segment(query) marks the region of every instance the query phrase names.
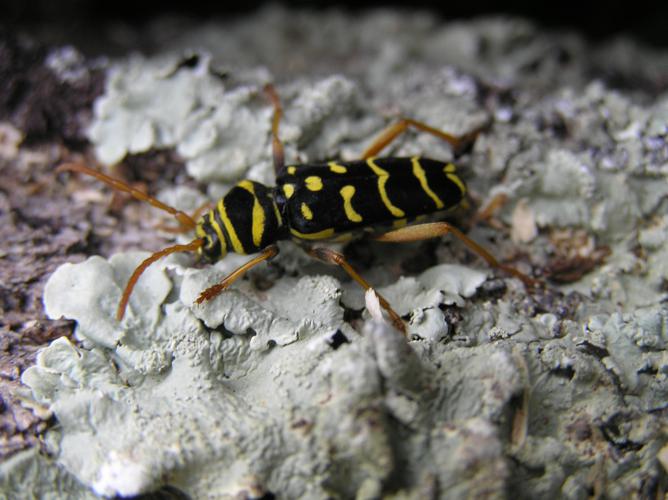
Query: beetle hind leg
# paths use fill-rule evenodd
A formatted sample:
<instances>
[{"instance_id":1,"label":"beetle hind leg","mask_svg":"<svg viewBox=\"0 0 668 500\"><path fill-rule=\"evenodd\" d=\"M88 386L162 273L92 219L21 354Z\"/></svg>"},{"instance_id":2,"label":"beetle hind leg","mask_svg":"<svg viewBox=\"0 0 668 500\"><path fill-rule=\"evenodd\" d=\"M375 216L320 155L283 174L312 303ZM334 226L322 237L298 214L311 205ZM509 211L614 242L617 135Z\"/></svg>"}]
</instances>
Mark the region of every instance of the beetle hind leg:
<instances>
[{"instance_id":1,"label":"beetle hind leg","mask_svg":"<svg viewBox=\"0 0 668 500\"><path fill-rule=\"evenodd\" d=\"M467 236L461 231L452 225L446 222L433 222L409 226L382 234L374 237L374 240L382 242L408 242L419 241L444 236L450 234L454 236L467 246L470 250L486 261L489 266L500 270L519 279L526 285L530 287L537 287L542 285L542 282L526 275L513 267L500 262L488 251L483 247Z\"/></svg>"},{"instance_id":2,"label":"beetle hind leg","mask_svg":"<svg viewBox=\"0 0 668 500\"><path fill-rule=\"evenodd\" d=\"M361 158L366 159L378 155L381 151L395 140L399 136L410 128L413 128L432 135L441 139L449 143L456 152L460 152L465 146L469 144L475 139L482 129L482 127L461 136L457 136L449 134L422 122L408 118L401 118L383 129L368 148L362 153Z\"/></svg>"}]
</instances>

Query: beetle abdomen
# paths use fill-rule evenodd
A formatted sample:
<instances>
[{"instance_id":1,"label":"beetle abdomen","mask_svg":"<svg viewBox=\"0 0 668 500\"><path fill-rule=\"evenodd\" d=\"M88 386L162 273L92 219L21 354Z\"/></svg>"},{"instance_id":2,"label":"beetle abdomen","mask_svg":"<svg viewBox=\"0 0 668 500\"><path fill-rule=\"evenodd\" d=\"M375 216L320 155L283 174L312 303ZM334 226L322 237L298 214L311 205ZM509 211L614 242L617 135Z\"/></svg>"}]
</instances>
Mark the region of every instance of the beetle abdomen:
<instances>
[{"instance_id":1,"label":"beetle abdomen","mask_svg":"<svg viewBox=\"0 0 668 500\"><path fill-rule=\"evenodd\" d=\"M466 191L465 183L457 176L455 165L419 157L375 159L346 162L330 162L325 164L288 166L278 175L276 197L284 212L292 236L299 239L326 239L336 235L379 225L383 226L402 219L411 220L418 216L449 209L458 205L462 200Z\"/></svg>"}]
</instances>

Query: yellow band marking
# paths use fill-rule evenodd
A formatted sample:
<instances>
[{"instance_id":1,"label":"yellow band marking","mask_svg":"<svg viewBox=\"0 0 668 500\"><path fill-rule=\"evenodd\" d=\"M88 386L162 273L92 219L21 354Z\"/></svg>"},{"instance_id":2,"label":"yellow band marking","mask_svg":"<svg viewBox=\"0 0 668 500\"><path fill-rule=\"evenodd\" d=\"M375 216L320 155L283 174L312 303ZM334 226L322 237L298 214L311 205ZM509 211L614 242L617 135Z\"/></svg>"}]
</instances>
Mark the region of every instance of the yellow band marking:
<instances>
[{"instance_id":1,"label":"yellow band marking","mask_svg":"<svg viewBox=\"0 0 668 500\"><path fill-rule=\"evenodd\" d=\"M290 227L290 231L292 235L300 239L313 240L325 239L330 238L334 236L335 232L333 228L329 228L319 232L306 234L305 233L301 233L294 229Z\"/></svg>"},{"instance_id":2,"label":"yellow band marking","mask_svg":"<svg viewBox=\"0 0 668 500\"><path fill-rule=\"evenodd\" d=\"M333 173L343 174L347 172L347 168L344 166L337 163L333 161L328 163L328 165L330 169Z\"/></svg>"},{"instance_id":3,"label":"yellow band marking","mask_svg":"<svg viewBox=\"0 0 668 500\"><path fill-rule=\"evenodd\" d=\"M195 229L195 233L197 237L203 239L207 239L207 234L203 227L203 222L199 222L196 227ZM201 247L197 250L201 251L203 247Z\"/></svg>"},{"instance_id":4,"label":"yellow band marking","mask_svg":"<svg viewBox=\"0 0 668 500\"><path fill-rule=\"evenodd\" d=\"M288 198L289 199L294 193L294 185L290 184L284 184L283 187L283 191L287 199Z\"/></svg>"},{"instance_id":5,"label":"yellow band marking","mask_svg":"<svg viewBox=\"0 0 668 500\"><path fill-rule=\"evenodd\" d=\"M264 210L261 205L255 193L253 183L248 180L243 180L238 183L238 186L248 191L253 197L254 201L252 211L252 236L253 242L256 247L260 247L266 223L265 220L266 219Z\"/></svg>"},{"instance_id":6,"label":"yellow band marking","mask_svg":"<svg viewBox=\"0 0 668 500\"><path fill-rule=\"evenodd\" d=\"M368 165L378 177L378 187L381 198L386 207L392 215L398 218L406 216L405 215L404 211L392 204L387 194L385 185L389 178L389 173L378 166L375 162L375 158L367 158L367 163Z\"/></svg>"},{"instance_id":7,"label":"yellow band marking","mask_svg":"<svg viewBox=\"0 0 668 500\"><path fill-rule=\"evenodd\" d=\"M447 174L447 176L451 181L457 185L460 190L462 196L466 195L466 187L462 180L456 175L454 174Z\"/></svg>"},{"instance_id":8,"label":"yellow band marking","mask_svg":"<svg viewBox=\"0 0 668 500\"><path fill-rule=\"evenodd\" d=\"M443 201L432 191L428 184L425 171L420 164L418 156L411 158L413 175L418 179L423 190L435 203L437 209L442 209L444 205Z\"/></svg>"},{"instance_id":9,"label":"yellow band marking","mask_svg":"<svg viewBox=\"0 0 668 500\"><path fill-rule=\"evenodd\" d=\"M310 208L306 203L302 203L300 207L302 215L306 220L312 220L313 218L313 214Z\"/></svg>"},{"instance_id":10,"label":"yellow band marking","mask_svg":"<svg viewBox=\"0 0 668 500\"><path fill-rule=\"evenodd\" d=\"M310 176L305 179L305 181L306 187L311 191L318 191L322 189L323 187L322 179L320 177L316 176Z\"/></svg>"},{"instance_id":11,"label":"yellow band marking","mask_svg":"<svg viewBox=\"0 0 668 500\"><path fill-rule=\"evenodd\" d=\"M287 169L287 173L290 175L294 175L296 172L296 167L294 166L288 166Z\"/></svg>"},{"instance_id":12,"label":"yellow band marking","mask_svg":"<svg viewBox=\"0 0 668 500\"><path fill-rule=\"evenodd\" d=\"M355 193L355 188L351 185L347 185L341 188L340 193L343 199L345 214L348 219L353 222L361 222L363 218L358 212L356 212L352 206L351 200Z\"/></svg>"},{"instance_id":13,"label":"yellow band marking","mask_svg":"<svg viewBox=\"0 0 668 500\"><path fill-rule=\"evenodd\" d=\"M210 223L217 235L221 243L222 257L227 253L227 244L222 231L221 227L215 219L214 213L213 211L209 211L208 215Z\"/></svg>"},{"instance_id":14,"label":"yellow band marking","mask_svg":"<svg viewBox=\"0 0 668 500\"><path fill-rule=\"evenodd\" d=\"M462 180L456 175L456 165L450 163L445 166L443 170L449 180L456 184L460 190L462 197L466 194L467 190L466 186Z\"/></svg>"},{"instance_id":15,"label":"yellow band marking","mask_svg":"<svg viewBox=\"0 0 668 500\"><path fill-rule=\"evenodd\" d=\"M233 225L226 212L226 209L223 202L224 198L221 198L217 204L217 210L222 221L226 231L232 244L233 251L239 254L246 254L242 244L239 239L233 226Z\"/></svg>"}]
</instances>

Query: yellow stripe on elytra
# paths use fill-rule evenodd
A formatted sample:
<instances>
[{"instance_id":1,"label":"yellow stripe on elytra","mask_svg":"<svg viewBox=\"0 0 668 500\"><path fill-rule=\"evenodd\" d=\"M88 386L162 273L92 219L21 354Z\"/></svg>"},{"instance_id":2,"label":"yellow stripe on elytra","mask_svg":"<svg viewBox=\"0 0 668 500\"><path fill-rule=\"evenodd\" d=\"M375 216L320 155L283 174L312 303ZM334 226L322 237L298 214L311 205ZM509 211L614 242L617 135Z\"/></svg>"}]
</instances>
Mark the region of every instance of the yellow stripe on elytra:
<instances>
[{"instance_id":1,"label":"yellow stripe on elytra","mask_svg":"<svg viewBox=\"0 0 668 500\"><path fill-rule=\"evenodd\" d=\"M221 243L221 254L223 255L227 253L227 243L224 237L221 227L215 219L214 212L209 210L209 220L210 224L214 229Z\"/></svg>"},{"instance_id":2,"label":"yellow stripe on elytra","mask_svg":"<svg viewBox=\"0 0 668 500\"><path fill-rule=\"evenodd\" d=\"M284 184L282 188L285 195L288 200L294 193L294 185L290 184Z\"/></svg>"},{"instance_id":3,"label":"yellow stripe on elytra","mask_svg":"<svg viewBox=\"0 0 668 500\"><path fill-rule=\"evenodd\" d=\"M296 167L294 166L288 166L287 169L287 173L290 175L294 175L296 172Z\"/></svg>"},{"instance_id":4,"label":"yellow stripe on elytra","mask_svg":"<svg viewBox=\"0 0 668 500\"><path fill-rule=\"evenodd\" d=\"M320 191L323 187L322 179L320 177L316 176L310 176L305 179L305 181L306 187L311 191Z\"/></svg>"},{"instance_id":5,"label":"yellow stripe on elytra","mask_svg":"<svg viewBox=\"0 0 668 500\"><path fill-rule=\"evenodd\" d=\"M344 174L347 172L347 168L345 166L335 163L337 162L332 161L328 163L328 165L330 169L333 173Z\"/></svg>"},{"instance_id":6,"label":"yellow stripe on elytra","mask_svg":"<svg viewBox=\"0 0 668 500\"><path fill-rule=\"evenodd\" d=\"M310 208L306 203L302 203L300 207L301 212L304 219L308 220L312 220L313 218L313 214Z\"/></svg>"},{"instance_id":7,"label":"yellow stripe on elytra","mask_svg":"<svg viewBox=\"0 0 668 500\"><path fill-rule=\"evenodd\" d=\"M392 215L398 218L406 216L405 215L404 211L392 204L388 197L385 185L389 178L389 173L378 166L375 162L375 158L367 158L367 164L378 177L378 189L383 202Z\"/></svg>"},{"instance_id":8,"label":"yellow stripe on elytra","mask_svg":"<svg viewBox=\"0 0 668 500\"><path fill-rule=\"evenodd\" d=\"M445 166L443 170L449 180L456 184L460 190L462 197L466 194L467 189L464 183L456 174L456 165L450 163Z\"/></svg>"},{"instance_id":9,"label":"yellow stripe on elytra","mask_svg":"<svg viewBox=\"0 0 668 500\"><path fill-rule=\"evenodd\" d=\"M266 223L265 213L255 193L253 183L247 180L243 180L238 183L238 186L248 191L253 196L252 221L252 236L253 242L256 247L260 247Z\"/></svg>"},{"instance_id":10,"label":"yellow stripe on elytra","mask_svg":"<svg viewBox=\"0 0 668 500\"><path fill-rule=\"evenodd\" d=\"M361 222L363 219L361 215L357 212L356 212L352 206L351 200L355 193L355 188L351 185L347 185L341 188L340 193L343 199L345 214L348 219L353 222Z\"/></svg>"},{"instance_id":11,"label":"yellow stripe on elytra","mask_svg":"<svg viewBox=\"0 0 668 500\"><path fill-rule=\"evenodd\" d=\"M418 156L411 158L413 175L418 179L423 190L435 203L437 209L442 209L444 205L443 201L432 191L428 184L425 171L420 164Z\"/></svg>"},{"instance_id":12,"label":"yellow stripe on elytra","mask_svg":"<svg viewBox=\"0 0 668 500\"><path fill-rule=\"evenodd\" d=\"M232 247L235 252L240 254L244 254L246 253L241 242L238 237L232 223L227 214L222 198L218 201L217 206L218 213L223 223L223 224L232 244Z\"/></svg>"},{"instance_id":13,"label":"yellow stripe on elytra","mask_svg":"<svg viewBox=\"0 0 668 500\"><path fill-rule=\"evenodd\" d=\"M289 228L292 235L300 239L313 240L325 239L330 238L335 235L335 229L331 228L326 229L319 232L304 234L306 233L301 233L293 228Z\"/></svg>"}]
</instances>

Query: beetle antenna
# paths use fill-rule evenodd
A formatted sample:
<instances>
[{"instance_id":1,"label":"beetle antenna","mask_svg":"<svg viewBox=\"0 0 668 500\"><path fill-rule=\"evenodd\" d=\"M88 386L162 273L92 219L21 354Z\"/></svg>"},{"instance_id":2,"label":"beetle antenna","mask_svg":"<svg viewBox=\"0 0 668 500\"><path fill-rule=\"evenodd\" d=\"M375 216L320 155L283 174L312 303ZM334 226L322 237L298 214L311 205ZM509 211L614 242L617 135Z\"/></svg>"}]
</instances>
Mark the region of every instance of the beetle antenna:
<instances>
[{"instance_id":1,"label":"beetle antenna","mask_svg":"<svg viewBox=\"0 0 668 500\"><path fill-rule=\"evenodd\" d=\"M57 173L68 171L76 172L91 176L107 184L117 190L128 193L138 200L148 202L153 206L162 210L174 216L182 227L188 230L196 228L196 222L191 216L164 203L150 196L122 181L111 177L98 171L79 163L63 163L55 169Z\"/></svg>"},{"instance_id":2,"label":"beetle antenna","mask_svg":"<svg viewBox=\"0 0 668 500\"><path fill-rule=\"evenodd\" d=\"M117 320L121 321L125 313L126 308L133 290L138 280L145 270L152 264L163 257L174 253L183 252L195 252L204 245L205 241L203 238L198 238L187 244L177 244L158 251L154 253L146 259L135 269L126 286L118 306L116 316Z\"/></svg>"}]
</instances>

